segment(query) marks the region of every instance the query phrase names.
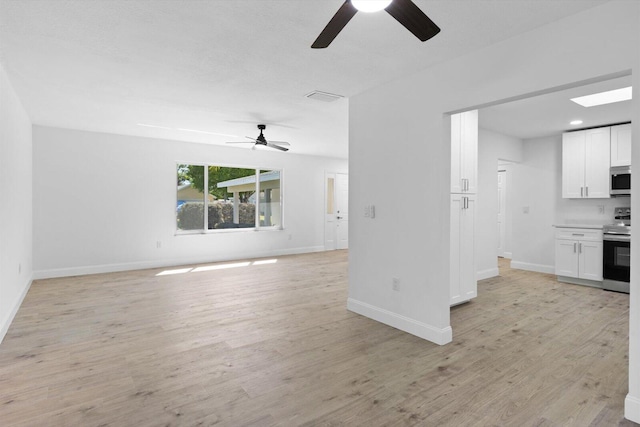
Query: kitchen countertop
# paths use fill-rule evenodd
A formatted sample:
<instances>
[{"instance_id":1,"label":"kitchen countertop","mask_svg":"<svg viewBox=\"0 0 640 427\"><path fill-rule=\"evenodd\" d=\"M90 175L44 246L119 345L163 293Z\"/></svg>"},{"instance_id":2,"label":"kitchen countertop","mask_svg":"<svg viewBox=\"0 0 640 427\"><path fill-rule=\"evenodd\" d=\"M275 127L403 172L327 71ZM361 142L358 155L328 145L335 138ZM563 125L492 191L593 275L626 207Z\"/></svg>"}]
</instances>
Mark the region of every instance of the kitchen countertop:
<instances>
[{"instance_id":1,"label":"kitchen countertop","mask_svg":"<svg viewBox=\"0 0 640 427\"><path fill-rule=\"evenodd\" d=\"M605 224L597 223L562 223L560 224L553 224L553 227L560 228L571 228L592 229L602 229Z\"/></svg>"}]
</instances>

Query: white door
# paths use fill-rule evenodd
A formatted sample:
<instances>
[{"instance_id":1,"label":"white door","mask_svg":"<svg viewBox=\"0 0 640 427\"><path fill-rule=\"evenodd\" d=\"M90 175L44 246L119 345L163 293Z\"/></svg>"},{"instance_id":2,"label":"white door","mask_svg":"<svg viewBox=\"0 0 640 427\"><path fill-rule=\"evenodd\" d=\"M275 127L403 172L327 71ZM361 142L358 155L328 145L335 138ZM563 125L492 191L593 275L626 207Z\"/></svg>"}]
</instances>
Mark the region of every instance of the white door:
<instances>
[{"instance_id":1,"label":"white door","mask_svg":"<svg viewBox=\"0 0 640 427\"><path fill-rule=\"evenodd\" d=\"M501 169L498 173L498 212L497 216L498 240L498 247L497 254L500 258L505 256L506 232L506 215L505 211L506 207L506 171Z\"/></svg>"},{"instance_id":2,"label":"white door","mask_svg":"<svg viewBox=\"0 0 640 427\"><path fill-rule=\"evenodd\" d=\"M624 124L624 125L611 126L611 166L631 166L631 124Z\"/></svg>"},{"instance_id":3,"label":"white door","mask_svg":"<svg viewBox=\"0 0 640 427\"><path fill-rule=\"evenodd\" d=\"M456 304L467 301L477 296L477 287L474 238L475 232L475 195L459 194L451 194L450 238L450 305Z\"/></svg>"},{"instance_id":4,"label":"white door","mask_svg":"<svg viewBox=\"0 0 640 427\"><path fill-rule=\"evenodd\" d=\"M564 240L556 239L555 244L555 274L559 276L572 277L579 278L578 247L578 242L574 240Z\"/></svg>"},{"instance_id":5,"label":"white door","mask_svg":"<svg viewBox=\"0 0 640 427\"><path fill-rule=\"evenodd\" d=\"M603 242L581 241L579 244L579 278L588 279L598 281L603 281L603 265L602 261L603 257Z\"/></svg>"},{"instance_id":6,"label":"white door","mask_svg":"<svg viewBox=\"0 0 640 427\"><path fill-rule=\"evenodd\" d=\"M461 136L462 142L461 163L461 167L463 178L467 180L466 189L464 192L476 194L477 190L478 136L478 110L472 110L459 114L462 116L461 123Z\"/></svg>"},{"instance_id":7,"label":"white door","mask_svg":"<svg viewBox=\"0 0 640 427\"><path fill-rule=\"evenodd\" d=\"M585 131L577 131L563 134L562 149L562 198L580 198L584 197L585 159L585 141L586 135Z\"/></svg>"},{"instance_id":8,"label":"white door","mask_svg":"<svg viewBox=\"0 0 640 427\"><path fill-rule=\"evenodd\" d=\"M585 197L590 198L609 198L610 178L610 127L591 129L586 131L585 154Z\"/></svg>"},{"instance_id":9,"label":"white door","mask_svg":"<svg viewBox=\"0 0 640 427\"><path fill-rule=\"evenodd\" d=\"M348 175L338 173L336 176L336 213L337 235L337 249L348 249L348 199Z\"/></svg>"},{"instance_id":10,"label":"white door","mask_svg":"<svg viewBox=\"0 0 640 427\"><path fill-rule=\"evenodd\" d=\"M336 204L335 189L335 173L326 173L325 178L325 250L333 250L337 249L337 232L336 211L335 202Z\"/></svg>"},{"instance_id":11,"label":"white door","mask_svg":"<svg viewBox=\"0 0 640 427\"><path fill-rule=\"evenodd\" d=\"M348 175L337 173L326 173L325 182L325 250L329 250L344 249L348 248Z\"/></svg>"},{"instance_id":12,"label":"white door","mask_svg":"<svg viewBox=\"0 0 640 427\"><path fill-rule=\"evenodd\" d=\"M477 191L477 157L478 135L478 110L473 110L457 114L451 115L451 193L470 193L475 194Z\"/></svg>"},{"instance_id":13,"label":"white door","mask_svg":"<svg viewBox=\"0 0 640 427\"><path fill-rule=\"evenodd\" d=\"M463 301L463 296L461 274L461 247L463 243L463 239L461 227L461 217L463 206L463 196L460 194L451 194L450 199L450 304L456 304Z\"/></svg>"}]
</instances>

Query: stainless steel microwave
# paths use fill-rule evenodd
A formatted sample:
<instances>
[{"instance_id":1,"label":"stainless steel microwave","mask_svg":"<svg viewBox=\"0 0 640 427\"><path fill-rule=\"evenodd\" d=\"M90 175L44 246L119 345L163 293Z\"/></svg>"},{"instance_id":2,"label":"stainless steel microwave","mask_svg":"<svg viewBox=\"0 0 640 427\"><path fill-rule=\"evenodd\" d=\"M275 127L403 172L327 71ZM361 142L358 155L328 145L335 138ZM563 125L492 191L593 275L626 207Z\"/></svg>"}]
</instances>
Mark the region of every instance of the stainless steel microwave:
<instances>
[{"instance_id":1,"label":"stainless steel microwave","mask_svg":"<svg viewBox=\"0 0 640 427\"><path fill-rule=\"evenodd\" d=\"M631 194L631 166L620 166L618 167L611 167L610 170L611 175L610 186L610 195L615 196L625 196Z\"/></svg>"}]
</instances>

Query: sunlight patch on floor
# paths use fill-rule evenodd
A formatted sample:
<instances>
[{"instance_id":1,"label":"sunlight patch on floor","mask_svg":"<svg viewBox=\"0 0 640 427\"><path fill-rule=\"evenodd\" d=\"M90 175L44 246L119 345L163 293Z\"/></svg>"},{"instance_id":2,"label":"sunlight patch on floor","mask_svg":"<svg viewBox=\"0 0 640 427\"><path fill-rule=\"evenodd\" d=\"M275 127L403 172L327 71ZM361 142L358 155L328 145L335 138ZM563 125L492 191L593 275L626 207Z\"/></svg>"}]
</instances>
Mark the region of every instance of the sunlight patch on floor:
<instances>
[{"instance_id":1,"label":"sunlight patch on floor","mask_svg":"<svg viewBox=\"0 0 640 427\"><path fill-rule=\"evenodd\" d=\"M203 272L217 270L236 268L245 267L253 265L264 265L273 264L277 263L278 259L269 259L265 260L261 260L250 262L240 262L236 263L220 264L204 266L193 268L182 268L178 269L166 270L155 275L160 276L170 275L183 274L191 272Z\"/></svg>"}]
</instances>

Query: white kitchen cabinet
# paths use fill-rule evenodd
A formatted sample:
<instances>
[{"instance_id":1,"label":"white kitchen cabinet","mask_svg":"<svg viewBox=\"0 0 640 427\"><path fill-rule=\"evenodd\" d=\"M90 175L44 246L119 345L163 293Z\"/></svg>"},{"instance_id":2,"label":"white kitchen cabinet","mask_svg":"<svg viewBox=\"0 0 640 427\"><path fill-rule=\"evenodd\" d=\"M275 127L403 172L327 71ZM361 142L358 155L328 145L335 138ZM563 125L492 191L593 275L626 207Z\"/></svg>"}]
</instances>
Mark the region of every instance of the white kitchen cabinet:
<instances>
[{"instance_id":1,"label":"white kitchen cabinet","mask_svg":"<svg viewBox=\"0 0 640 427\"><path fill-rule=\"evenodd\" d=\"M631 166L631 124L615 125L611 127L611 161L610 165L613 167L618 166Z\"/></svg>"},{"instance_id":2,"label":"white kitchen cabinet","mask_svg":"<svg viewBox=\"0 0 640 427\"><path fill-rule=\"evenodd\" d=\"M565 228L558 228L556 231L555 248L555 274L560 277L582 279L599 282L603 280L603 250L602 231L593 229Z\"/></svg>"},{"instance_id":3,"label":"white kitchen cabinet","mask_svg":"<svg viewBox=\"0 0 640 427\"><path fill-rule=\"evenodd\" d=\"M564 133L562 149L562 198L609 198L610 180L610 127L600 128Z\"/></svg>"},{"instance_id":4,"label":"white kitchen cabinet","mask_svg":"<svg viewBox=\"0 0 640 427\"><path fill-rule=\"evenodd\" d=\"M466 302L477 296L477 286L475 252L475 230L476 196L471 194L451 194L451 205L450 264L450 305Z\"/></svg>"},{"instance_id":5,"label":"white kitchen cabinet","mask_svg":"<svg viewBox=\"0 0 640 427\"><path fill-rule=\"evenodd\" d=\"M478 122L478 111L475 110L451 115L451 193L468 193L473 194L477 193Z\"/></svg>"}]
</instances>

